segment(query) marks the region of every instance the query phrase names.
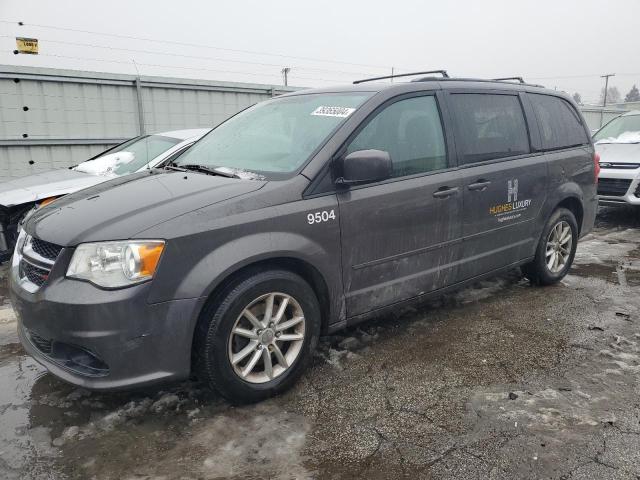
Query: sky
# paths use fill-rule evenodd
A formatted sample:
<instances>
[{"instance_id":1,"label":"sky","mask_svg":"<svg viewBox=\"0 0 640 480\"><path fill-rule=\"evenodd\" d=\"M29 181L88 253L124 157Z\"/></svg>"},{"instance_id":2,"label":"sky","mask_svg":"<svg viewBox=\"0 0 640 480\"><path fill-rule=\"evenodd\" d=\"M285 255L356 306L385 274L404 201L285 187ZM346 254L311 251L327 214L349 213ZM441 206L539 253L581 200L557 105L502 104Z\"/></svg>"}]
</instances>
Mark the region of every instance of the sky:
<instances>
[{"instance_id":1,"label":"sky","mask_svg":"<svg viewBox=\"0 0 640 480\"><path fill-rule=\"evenodd\" d=\"M37 66L146 75L156 75L281 85L283 67L289 67L289 85L308 87L346 83L364 77L425 70L446 69L451 76L483 78L523 76L527 81L570 92L579 92L585 103L598 103L603 83L602 74L616 73L609 81L624 96L634 83L640 87L640 62L638 32L640 28L640 0L564 0L404 1L277 1L110 0L106 1L35 0L0 0L0 64ZM39 38L40 55L13 55L16 36Z\"/></svg>"}]
</instances>

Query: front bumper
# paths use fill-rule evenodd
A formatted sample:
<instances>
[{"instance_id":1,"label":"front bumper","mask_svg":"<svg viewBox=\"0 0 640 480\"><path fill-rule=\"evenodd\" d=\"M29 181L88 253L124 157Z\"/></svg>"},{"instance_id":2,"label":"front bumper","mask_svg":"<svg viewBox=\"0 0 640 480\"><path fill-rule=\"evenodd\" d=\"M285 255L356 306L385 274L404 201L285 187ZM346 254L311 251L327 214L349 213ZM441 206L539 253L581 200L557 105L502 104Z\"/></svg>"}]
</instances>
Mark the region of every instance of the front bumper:
<instances>
[{"instance_id":1,"label":"front bumper","mask_svg":"<svg viewBox=\"0 0 640 480\"><path fill-rule=\"evenodd\" d=\"M162 381L184 379L190 374L192 337L198 313L202 302L198 299L185 299L153 304L146 303L151 283L118 290L102 290L86 282L66 279L64 274L71 252L63 249L44 286L32 294L20 286L12 271L10 277L10 296L17 316L20 341L27 352L56 376L72 384L94 390L113 390L144 386Z\"/></svg>"},{"instance_id":2,"label":"front bumper","mask_svg":"<svg viewBox=\"0 0 640 480\"><path fill-rule=\"evenodd\" d=\"M602 169L599 178L599 202L603 204L621 204L640 205L640 173L637 168L632 170L626 169ZM609 190L608 185L625 185L622 189L617 188L615 194Z\"/></svg>"}]
</instances>

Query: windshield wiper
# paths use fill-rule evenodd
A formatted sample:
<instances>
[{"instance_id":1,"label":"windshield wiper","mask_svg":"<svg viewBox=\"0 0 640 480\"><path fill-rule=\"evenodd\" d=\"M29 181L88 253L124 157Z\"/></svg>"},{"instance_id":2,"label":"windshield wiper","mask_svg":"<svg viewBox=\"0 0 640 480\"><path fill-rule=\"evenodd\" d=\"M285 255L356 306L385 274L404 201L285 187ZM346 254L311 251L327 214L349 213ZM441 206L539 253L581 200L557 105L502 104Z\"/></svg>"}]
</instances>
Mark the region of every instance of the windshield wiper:
<instances>
[{"instance_id":1,"label":"windshield wiper","mask_svg":"<svg viewBox=\"0 0 640 480\"><path fill-rule=\"evenodd\" d=\"M186 170L199 172L211 175L215 175L230 178L234 178L238 179L241 177L234 173L229 172L215 168L208 167L204 165L192 164L187 164L178 166L171 165L172 168L181 168L183 172Z\"/></svg>"},{"instance_id":2,"label":"windshield wiper","mask_svg":"<svg viewBox=\"0 0 640 480\"><path fill-rule=\"evenodd\" d=\"M179 167L172 163L170 164L168 164L163 168L168 169L183 172L187 171L186 169Z\"/></svg>"}]
</instances>

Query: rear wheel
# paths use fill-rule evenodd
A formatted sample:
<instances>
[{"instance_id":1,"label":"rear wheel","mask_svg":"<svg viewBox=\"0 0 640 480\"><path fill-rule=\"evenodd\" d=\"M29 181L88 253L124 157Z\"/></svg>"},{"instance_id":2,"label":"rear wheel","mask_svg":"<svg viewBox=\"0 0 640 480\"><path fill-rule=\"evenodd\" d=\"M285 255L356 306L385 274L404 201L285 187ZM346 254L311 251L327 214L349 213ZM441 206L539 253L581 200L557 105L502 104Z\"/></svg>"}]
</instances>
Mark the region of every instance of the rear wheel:
<instances>
[{"instance_id":1,"label":"rear wheel","mask_svg":"<svg viewBox=\"0 0 640 480\"><path fill-rule=\"evenodd\" d=\"M523 267L523 272L533 283L541 285L550 285L559 281L566 275L570 268L574 258L578 240L578 226L574 215L571 211L564 208L558 208L551 216L546 224L539 242L534 260Z\"/></svg>"},{"instance_id":2,"label":"rear wheel","mask_svg":"<svg viewBox=\"0 0 640 480\"><path fill-rule=\"evenodd\" d=\"M273 270L259 273L238 281L224 293L219 301L211 304L204 312L199 324L195 343L196 371L199 377L229 400L240 403L255 402L277 394L292 386L304 370L317 344L320 330L320 311L317 299L311 287L299 276L290 272Z\"/></svg>"}]
</instances>

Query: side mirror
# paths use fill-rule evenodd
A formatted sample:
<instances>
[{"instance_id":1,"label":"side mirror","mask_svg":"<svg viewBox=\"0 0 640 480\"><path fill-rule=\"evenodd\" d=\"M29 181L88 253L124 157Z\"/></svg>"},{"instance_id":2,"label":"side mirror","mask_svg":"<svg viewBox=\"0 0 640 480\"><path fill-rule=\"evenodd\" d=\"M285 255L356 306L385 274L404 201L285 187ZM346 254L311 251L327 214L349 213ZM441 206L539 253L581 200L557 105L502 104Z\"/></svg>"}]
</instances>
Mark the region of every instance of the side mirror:
<instances>
[{"instance_id":1,"label":"side mirror","mask_svg":"<svg viewBox=\"0 0 640 480\"><path fill-rule=\"evenodd\" d=\"M347 186L373 182L384 180L390 178L392 174L392 162L389 153L384 151L370 149L372 150L362 150L353 152L344 157L342 161L342 170L343 176L335 180L336 184Z\"/></svg>"}]
</instances>

